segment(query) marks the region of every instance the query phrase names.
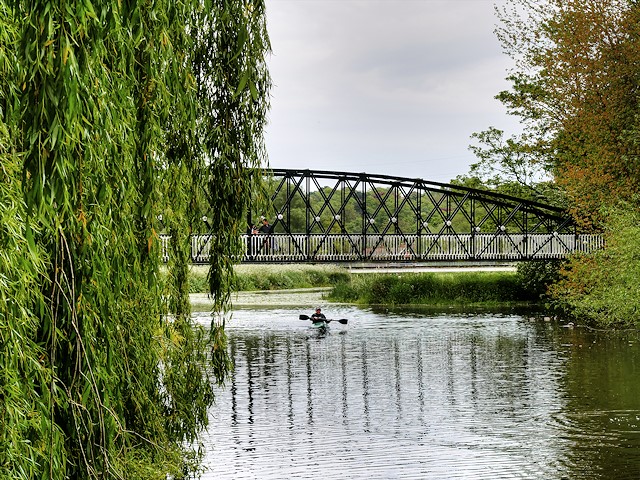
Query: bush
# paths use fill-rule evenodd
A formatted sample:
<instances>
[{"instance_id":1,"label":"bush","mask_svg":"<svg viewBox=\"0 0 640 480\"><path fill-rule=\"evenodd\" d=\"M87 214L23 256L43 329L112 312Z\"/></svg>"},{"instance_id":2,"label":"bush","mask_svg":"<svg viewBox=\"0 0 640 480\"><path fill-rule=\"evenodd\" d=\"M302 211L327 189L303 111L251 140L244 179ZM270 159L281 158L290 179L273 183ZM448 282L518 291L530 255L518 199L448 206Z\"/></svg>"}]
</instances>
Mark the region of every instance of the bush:
<instances>
[{"instance_id":1,"label":"bush","mask_svg":"<svg viewBox=\"0 0 640 480\"><path fill-rule=\"evenodd\" d=\"M607 222L605 234L606 246L604 250L588 255L578 255L571 258L569 262L561 271L561 280L550 289L553 297L563 308L576 317L605 326L619 325L640 326L640 288L638 282L640 274L640 211L630 205L623 205L607 213Z\"/></svg>"},{"instance_id":2,"label":"bush","mask_svg":"<svg viewBox=\"0 0 640 480\"><path fill-rule=\"evenodd\" d=\"M566 260L551 260L547 261L535 261L519 263L517 269L518 280L523 289L540 299L545 299L549 297L548 290L550 285L554 284L559 280L561 276L560 272L562 267L566 264Z\"/></svg>"},{"instance_id":3,"label":"bush","mask_svg":"<svg viewBox=\"0 0 640 480\"><path fill-rule=\"evenodd\" d=\"M331 293L331 296L338 298L343 302L354 303L358 301L359 297L359 293L358 288L354 287L353 282L347 281L341 281L334 286Z\"/></svg>"}]
</instances>

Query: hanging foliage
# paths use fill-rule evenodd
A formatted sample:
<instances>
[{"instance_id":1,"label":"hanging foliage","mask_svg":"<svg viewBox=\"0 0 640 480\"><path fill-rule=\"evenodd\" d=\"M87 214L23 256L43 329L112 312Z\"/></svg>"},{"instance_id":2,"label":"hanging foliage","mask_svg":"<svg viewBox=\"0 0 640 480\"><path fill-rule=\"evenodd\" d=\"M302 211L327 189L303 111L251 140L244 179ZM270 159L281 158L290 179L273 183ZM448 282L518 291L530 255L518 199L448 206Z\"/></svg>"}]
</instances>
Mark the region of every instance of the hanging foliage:
<instances>
[{"instance_id":1,"label":"hanging foliage","mask_svg":"<svg viewBox=\"0 0 640 480\"><path fill-rule=\"evenodd\" d=\"M253 178L246 175L247 168L258 167L265 154L261 133L266 121L267 102L259 100L268 98L269 82L264 53L270 49L266 32L264 4L260 2L231 2L224 0L206 0L204 10L210 13L203 16L198 28L199 32L216 32L216 35L197 35L194 59L194 70L198 87L199 124L197 134L203 162L208 168L205 187L210 203L217 206L211 210L211 220L215 233L212 239L212 246L215 251L224 251L226 255L211 256L210 287L217 307L222 307L228 300L227 278L232 274L231 257L240 252L239 238L246 230L245 217L249 207ZM236 48L227 48L230 44Z\"/></svg>"},{"instance_id":2,"label":"hanging foliage","mask_svg":"<svg viewBox=\"0 0 640 480\"><path fill-rule=\"evenodd\" d=\"M204 331L191 325L187 297L187 238L193 223L194 194L205 185L211 211L220 211L212 254L216 259L210 275L217 311L226 309L231 256L237 249L238 226L251 183L248 167L259 165L264 156L261 139L266 113L269 82L263 58L268 49L262 1L202 3L170 0L109 2L30 0L0 5L0 221L0 296L0 363L5 373L0 383L0 470L15 478L175 478L197 467L197 455L187 447L207 423L207 409L213 401L209 371L221 383L229 367L223 324L215 324L210 337L212 356L207 353ZM169 282L165 288L160 283L159 229L165 226L173 235Z\"/></svg>"}]
</instances>

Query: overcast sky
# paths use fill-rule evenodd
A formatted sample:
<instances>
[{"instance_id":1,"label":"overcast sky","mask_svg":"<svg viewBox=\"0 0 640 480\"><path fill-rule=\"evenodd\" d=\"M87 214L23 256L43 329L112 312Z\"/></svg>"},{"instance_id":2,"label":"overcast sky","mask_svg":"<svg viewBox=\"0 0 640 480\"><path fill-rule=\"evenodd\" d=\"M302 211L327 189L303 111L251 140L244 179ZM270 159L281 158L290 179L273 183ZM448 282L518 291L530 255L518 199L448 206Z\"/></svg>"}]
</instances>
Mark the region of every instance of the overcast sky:
<instances>
[{"instance_id":1,"label":"overcast sky","mask_svg":"<svg viewBox=\"0 0 640 480\"><path fill-rule=\"evenodd\" d=\"M266 144L271 167L352 171L422 178L428 180L446 182L466 172L476 159L468 149L471 134L493 126L510 131L516 129L516 119L507 115L503 107L493 96L509 86L505 80L511 60L504 54L493 32L497 22L494 12L495 0L266 0L268 29L273 51L268 62L273 85Z\"/></svg>"}]
</instances>

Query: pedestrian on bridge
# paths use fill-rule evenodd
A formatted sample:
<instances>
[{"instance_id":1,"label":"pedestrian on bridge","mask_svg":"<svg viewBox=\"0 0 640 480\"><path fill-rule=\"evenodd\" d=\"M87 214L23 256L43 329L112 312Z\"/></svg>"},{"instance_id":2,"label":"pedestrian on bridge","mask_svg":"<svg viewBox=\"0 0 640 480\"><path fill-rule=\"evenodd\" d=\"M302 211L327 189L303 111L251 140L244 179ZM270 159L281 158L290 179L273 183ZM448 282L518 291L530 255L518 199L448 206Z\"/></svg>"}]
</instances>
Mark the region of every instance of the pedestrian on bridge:
<instances>
[{"instance_id":1,"label":"pedestrian on bridge","mask_svg":"<svg viewBox=\"0 0 640 480\"><path fill-rule=\"evenodd\" d=\"M253 224L248 225L248 229L247 234L248 234L247 249L247 255L252 261L256 252L257 241L252 237L259 234L259 230L258 232L258 227L255 223L251 223Z\"/></svg>"},{"instance_id":2,"label":"pedestrian on bridge","mask_svg":"<svg viewBox=\"0 0 640 480\"><path fill-rule=\"evenodd\" d=\"M269 235L272 231L272 228L267 218L262 216L262 225L258 230L259 233L266 236L262 243L262 252L266 254L271 253L271 239Z\"/></svg>"},{"instance_id":3,"label":"pedestrian on bridge","mask_svg":"<svg viewBox=\"0 0 640 480\"><path fill-rule=\"evenodd\" d=\"M271 233L271 227L267 218L263 217L262 218L262 225L258 230L259 232L263 234L267 234Z\"/></svg>"}]
</instances>

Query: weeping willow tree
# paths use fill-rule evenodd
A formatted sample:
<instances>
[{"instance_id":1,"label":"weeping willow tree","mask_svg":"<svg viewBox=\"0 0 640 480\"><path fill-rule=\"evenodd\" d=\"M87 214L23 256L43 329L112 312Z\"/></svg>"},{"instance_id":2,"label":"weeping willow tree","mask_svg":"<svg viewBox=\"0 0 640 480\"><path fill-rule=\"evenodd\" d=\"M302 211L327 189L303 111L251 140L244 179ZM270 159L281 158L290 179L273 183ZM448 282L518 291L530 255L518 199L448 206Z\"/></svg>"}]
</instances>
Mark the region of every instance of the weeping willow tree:
<instances>
[{"instance_id":1,"label":"weeping willow tree","mask_svg":"<svg viewBox=\"0 0 640 480\"><path fill-rule=\"evenodd\" d=\"M217 229L212 247L210 281L216 312L226 312L232 264L252 182L250 168L259 166L264 156L262 136L268 102L269 80L264 57L269 50L263 1L121 0L29 0L11 3L0 1L0 304L0 478L178 478L197 468L197 435L207 423L207 409L214 400L212 384L223 381L229 367L223 321L213 324L208 337L190 321L187 291L188 236L194 227L196 197L205 195ZM168 282L161 284L158 228L167 228L172 236Z\"/></svg>"}]
</instances>

